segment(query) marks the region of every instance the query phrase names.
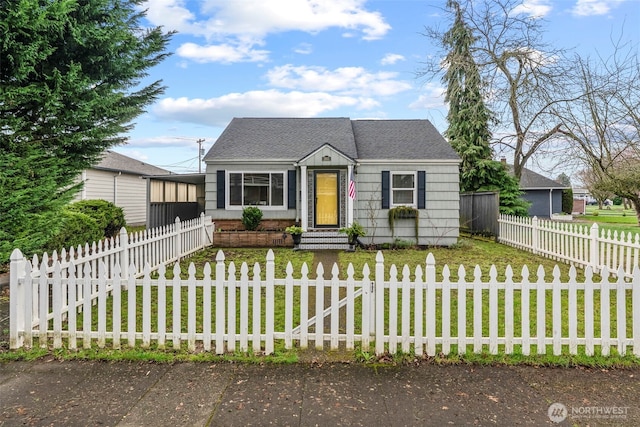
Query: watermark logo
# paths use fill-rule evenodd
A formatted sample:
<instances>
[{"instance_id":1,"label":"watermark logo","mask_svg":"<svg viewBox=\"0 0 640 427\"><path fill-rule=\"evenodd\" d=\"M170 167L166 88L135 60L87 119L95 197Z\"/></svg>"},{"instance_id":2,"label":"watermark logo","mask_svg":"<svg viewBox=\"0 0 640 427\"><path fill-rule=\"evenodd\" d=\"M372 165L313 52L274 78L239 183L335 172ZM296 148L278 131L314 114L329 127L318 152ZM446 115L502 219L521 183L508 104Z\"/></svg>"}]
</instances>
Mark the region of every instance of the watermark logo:
<instances>
[{"instance_id":1,"label":"watermark logo","mask_svg":"<svg viewBox=\"0 0 640 427\"><path fill-rule=\"evenodd\" d=\"M557 402L550 405L548 409L548 416L551 421L555 423L560 423L570 416L573 419L587 418L592 419L626 419L628 414L629 407L619 406L583 406L573 407L569 410L565 405L559 402Z\"/></svg>"},{"instance_id":2,"label":"watermark logo","mask_svg":"<svg viewBox=\"0 0 640 427\"><path fill-rule=\"evenodd\" d=\"M561 403L557 402L550 405L548 409L548 416L551 421L555 423L560 423L566 419L568 414L567 407Z\"/></svg>"}]
</instances>

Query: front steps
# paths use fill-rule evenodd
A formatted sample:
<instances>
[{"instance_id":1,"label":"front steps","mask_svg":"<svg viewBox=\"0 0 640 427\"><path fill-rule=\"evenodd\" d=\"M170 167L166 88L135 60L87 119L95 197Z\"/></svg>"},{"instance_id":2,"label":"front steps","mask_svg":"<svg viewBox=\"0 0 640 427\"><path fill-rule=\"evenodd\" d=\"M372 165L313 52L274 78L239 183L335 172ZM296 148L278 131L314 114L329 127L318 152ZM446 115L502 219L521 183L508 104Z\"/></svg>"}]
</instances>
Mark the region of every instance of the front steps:
<instances>
[{"instance_id":1,"label":"front steps","mask_svg":"<svg viewBox=\"0 0 640 427\"><path fill-rule=\"evenodd\" d=\"M340 233L336 230L319 231L313 230L304 232L301 237L301 241L298 247L299 250L307 250L311 251L316 250L349 250L348 238L346 234Z\"/></svg>"}]
</instances>

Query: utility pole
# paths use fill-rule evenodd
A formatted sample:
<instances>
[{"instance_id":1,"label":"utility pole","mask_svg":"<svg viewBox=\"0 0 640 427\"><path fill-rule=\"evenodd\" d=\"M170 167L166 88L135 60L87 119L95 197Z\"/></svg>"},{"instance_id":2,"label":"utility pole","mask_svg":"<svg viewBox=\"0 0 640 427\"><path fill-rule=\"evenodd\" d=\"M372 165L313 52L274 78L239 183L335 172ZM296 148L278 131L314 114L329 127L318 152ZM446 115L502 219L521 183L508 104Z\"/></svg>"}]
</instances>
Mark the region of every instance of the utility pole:
<instances>
[{"instance_id":1,"label":"utility pole","mask_svg":"<svg viewBox=\"0 0 640 427\"><path fill-rule=\"evenodd\" d=\"M202 159L203 154L204 154L202 146L202 143L206 140L201 138L196 141L198 144L199 145L198 150L198 172L201 173Z\"/></svg>"}]
</instances>

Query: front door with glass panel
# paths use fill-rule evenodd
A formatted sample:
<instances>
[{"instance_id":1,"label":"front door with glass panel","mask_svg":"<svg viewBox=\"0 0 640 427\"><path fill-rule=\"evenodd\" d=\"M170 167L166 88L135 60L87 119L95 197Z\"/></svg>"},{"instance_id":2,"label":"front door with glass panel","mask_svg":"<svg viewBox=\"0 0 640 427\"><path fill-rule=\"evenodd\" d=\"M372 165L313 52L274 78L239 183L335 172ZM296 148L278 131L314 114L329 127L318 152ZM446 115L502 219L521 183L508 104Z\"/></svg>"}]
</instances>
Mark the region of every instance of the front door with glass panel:
<instances>
[{"instance_id":1,"label":"front door with glass panel","mask_svg":"<svg viewBox=\"0 0 640 427\"><path fill-rule=\"evenodd\" d=\"M338 189L339 183L339 171L317 171L315 174L315 225L318 227L337 227L339 219L339 193Z\"/></svg>"}]
</instances>

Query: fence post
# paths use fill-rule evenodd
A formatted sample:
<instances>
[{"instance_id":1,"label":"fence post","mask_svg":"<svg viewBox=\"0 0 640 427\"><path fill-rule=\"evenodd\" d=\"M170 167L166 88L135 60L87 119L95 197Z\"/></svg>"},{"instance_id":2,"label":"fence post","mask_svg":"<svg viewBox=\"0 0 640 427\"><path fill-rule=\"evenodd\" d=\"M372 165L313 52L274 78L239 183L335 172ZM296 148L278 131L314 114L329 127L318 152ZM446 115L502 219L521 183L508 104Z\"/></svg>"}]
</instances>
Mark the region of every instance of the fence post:
<instances>
[{"instance_id":1,"label":"fence post","mask_svg":"<svg viewBox=\"0 0 640 427\"><path fill-rule=\"evenodd\" d=\"M375 317L371 319L375 334L375 351L378 356L384 354L385 343L384 342L384 323L385 319L384 312L385 293L384 278L384 258L382 252L379 250L376 256L375 277L375 284L374 291L375 305L370 305L375 315Z\"/></svg>"},{"instance_id":2,"label":"fence post","mask_svg":"<svg viewBox=\"0 0 640 427\"><path fill-rule=\"evenodd\" d=\"M436 278L435 259L432 253L429 253L426 258L425 271L426 295L426 305L425 309L426 317L426 350L428 356L435 356L436 352L436 302L436 285L435 287Z\"/></svg>"},{"instance_id":3,"label":"fence post","mask_svg":"<svg viewBox=\"0 0 640 427\"><path fill-rule=\"evenodd\" d=\"M599 235L599 228L597 223L594 223L590 230L590 252L589 265L591 265L595 274L599 272L599 247L598 243Z\"/></svg>"},{"instance_id":4,"label":"fence post","mask_svg":"<svg viewBox=\"0 0 640 427\"><path fill-rule=\"evenodd\" d=\"M534 216L531 223L532 225L532 242L532 248L533 254L538 254L539 252L539 220L537 216Z\"/></svg>"},{"instance_id":5,"label":"fence post","mask_svg":"<svg viewBox=\"0 0 640 427\"><path fill-rule=\"evenodd\" d=\"M207 228L205 224L205 219L204 212L202 212L199 218L200 222L201 235L200 236L200 248L203 249L206 247Z\"/></svg>"},{"instance_id":6,"label":"fence post","mask_svg":"<svg viewBox=\"0 0 640 427\"><path fill-rule=\"evenodd\" d=\"M25 312L25 283L20 284L19 280L25 278L25 267L26 261L22 252L18 249L14 249L10 257L10 349L16 349L22 347L24 343L24 336L19 336L20 332L25 332L25 320L24 316Z\"/></svg>"},{"instance_id":7,"label":"fence post","mask_svg":"<svg viewBox=\"0 0 640 427\"><path fill-rule=\"evenodd\" d=\"M119 243L120 259L121 277L128 278L129 274L129 243L128 234L126 228L122 227L119 234Z\"/></svg>"},{"instance_id":8,"label":"fence post","mask_svg":"<svg viewBox=\"0 0 640 427\"><path fill-rule=\"evenodd\" d=\"M181 258L182 253L181 240L181 225L180 218L176 217L175 221L175 225L174 229L175 233L175 252L176 262L179 262Z\"/></svg>"}]
</instances>

